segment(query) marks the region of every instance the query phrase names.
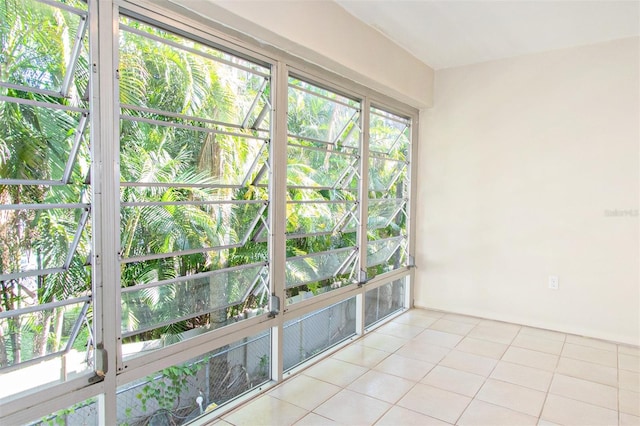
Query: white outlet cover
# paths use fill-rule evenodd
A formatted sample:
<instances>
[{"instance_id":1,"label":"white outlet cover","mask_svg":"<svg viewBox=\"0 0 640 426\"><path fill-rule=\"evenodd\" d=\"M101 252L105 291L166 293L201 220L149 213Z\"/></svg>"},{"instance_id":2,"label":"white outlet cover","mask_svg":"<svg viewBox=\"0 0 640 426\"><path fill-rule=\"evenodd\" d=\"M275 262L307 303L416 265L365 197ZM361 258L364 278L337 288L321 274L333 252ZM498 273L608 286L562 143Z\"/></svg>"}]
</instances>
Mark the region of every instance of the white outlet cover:
<instances>
[{"instance_id":1,"label":"white outlet cover","mask_svg":"<svg viewBox=\"0 0 640 426\"><path fill-rule=\"evenodd\" d=\"M559 288L559 280L558 276L549 276L548 285L549 289L556 290L560 289Z\"/></svg>"}]
</instances>

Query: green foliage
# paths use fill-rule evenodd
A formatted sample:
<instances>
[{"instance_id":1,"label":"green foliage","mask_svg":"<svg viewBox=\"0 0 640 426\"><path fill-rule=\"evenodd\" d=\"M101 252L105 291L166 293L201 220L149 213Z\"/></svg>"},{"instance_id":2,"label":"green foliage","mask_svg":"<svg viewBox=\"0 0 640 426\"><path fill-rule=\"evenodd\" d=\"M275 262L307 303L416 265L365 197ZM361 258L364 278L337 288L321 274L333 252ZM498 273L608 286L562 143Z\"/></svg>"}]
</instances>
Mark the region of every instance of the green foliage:
<instances>
[{"instance_id":1,"label":"green foliage","mask_svg":"<svg viewBox=\"0 0 640 426\"><path fill-rule=\"evenodd\" d=\"M159 409L171 412L180 406L180 400L184 391L188 390L190 378L196 375L209 360L209 356L201 362L170 367L163 369L159 375L153 375L146 378L146 383L135 397L140 401L143 412L147 412L150 402L153 401L158 405ZM128 408L126 413L128 417L132 414Z\"/></svg>"}]
</instances>

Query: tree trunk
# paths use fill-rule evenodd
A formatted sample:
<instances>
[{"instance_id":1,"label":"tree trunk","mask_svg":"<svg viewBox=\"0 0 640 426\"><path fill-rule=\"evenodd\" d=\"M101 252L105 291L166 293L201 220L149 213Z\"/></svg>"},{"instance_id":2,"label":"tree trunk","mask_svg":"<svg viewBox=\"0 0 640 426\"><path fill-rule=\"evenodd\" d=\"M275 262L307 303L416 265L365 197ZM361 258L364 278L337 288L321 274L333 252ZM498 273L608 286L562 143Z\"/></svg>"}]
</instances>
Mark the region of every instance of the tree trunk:
<instances>
[{"instance_id":1,"label":"tree trunk","mask_svg":"<svg viewBox=\"0 0 640 426\"><path fill-rule=\"evenodd\" d=\"M42 329L39 333L34 336L34 342L33 353L34 357L47 355L47 351L49 332L51 325L53 315L47 313L43 311L38 314L40 322L42 325Z\"/></svg>"},{"instance_id":2,"label":"tree trunk","mask_svg":"<svg viewBox=\"0 0 640 426\"><path fill-rule=\"evenodd\" d=\"M3 329L4 325L4 321L0 321L0 368L8 366L8 356L4 333Z\"/></svg>"},{"instance_id":3,"label":"tree trunk","mask_svg":"<svg viewBox=\"0 0 640 426\"><path fill-rule=\"evenodd\" d=\"M61 343L63 330L64 320L64 308L60 307L55 310L55 339L53 345L52 352L56 352L60 350Z\"/></svg>"},{"instance_id":4,"label":"tree trunk","mask_svg":"<svg viewBox=\"0 0 640 426\"><path fill-rule=\"evenodd\" d=\"M21 362L21 335L20 330L21 326L19 318L13 318L8 319L10 334L12 345L13 360L12 364L17 364Z\"/></svg>"}]
</instances>

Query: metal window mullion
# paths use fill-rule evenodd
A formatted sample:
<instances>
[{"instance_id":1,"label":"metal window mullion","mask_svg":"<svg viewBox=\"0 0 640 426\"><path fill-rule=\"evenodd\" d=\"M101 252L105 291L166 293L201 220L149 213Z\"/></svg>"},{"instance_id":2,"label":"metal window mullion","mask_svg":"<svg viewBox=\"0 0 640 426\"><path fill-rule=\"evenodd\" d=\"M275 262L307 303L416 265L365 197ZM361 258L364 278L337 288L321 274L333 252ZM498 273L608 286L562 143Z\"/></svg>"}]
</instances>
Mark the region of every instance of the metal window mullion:
<instances>
[{"instance_id":1,"label":"metal window mullion","mask_svg":"<svg viewBox=\"0 0 640 426\"><path fill-rule=\"evenodd\" d=\"M219 134L243 138L245 139L266 140L270 139L266 137L226 131L190 125L180 123L176 123L142 117L133 116L124 114L120 114L120 119L125 120L139 122L143 122L149 124L167 127L171 127L208 133Z\"/></svg>"},{"instance_id":2,"label":"metal window mullion","mask_svg":"<svg viewBox=\"0 0 640 426\"><path fill-rule=\"evenodd\" d=\"M278 62L272 69L273 75L271 93L273 109L273 117L271 121L272 137L269 166L269 191L270 195L269 224L270 232L268 238L270 266L270 288L272 297L279 299L280 314L275 316L275 322L271 331L271 378L277 382L282 381L284 365L284 331L283 327L284 321L286 286L286 261L287 191L287 167L288 157L287 153L288 135L287 107L288 103L288 69L284 62Z\"/></svg>"},{"instance_id":3,"label":"metal window mullion","mask_svg":"<svg viewBox=\"0 0 640 426\"><path fill-rule=\"evenodd\" d=\"M250 118L257 105L259 100L262 96L268 82L268 78L265 78L262 83L258 91L247 112L245 117L242 122L241 128L246 129Z\"/></svg>"},{"instance_id":4,"label":"metal window mullion","mask_svg":"<svg viewBox=\"0 0 640 426\"><path fill-rule=\"evenodd\" d=\"M121 366L121 328L120 265L118 259L120 244L120 193L119 112L118 107L119 91L116 79L118 64L118 6L111 1L89 0L90 20L90 102L92 107L90 117L92 162L91 167L92 213L92 270L94 302L94 321L96 352L105 351L104 365L96 365L104 374L104 391L98 399L100 425L117 424L117 371Z\"/></svg>"},{"instance_id":5,"label":"metal window mullion","mask_svg":"<svg viewBox=\"0 0 640 426\"><path fill-rule=\"evenodd\" d=\"M405 280L405 308L409 309L414 307L415 277L415 260L417 235L416 218L416 204L415 199L417 192L417 168L415 162L417 158L419 135L419 118L416 114L411 121L411 136L409 148L409 173L407 174L409 178L409 194L406 208L407 216L407 259L410 265L410 273L407 284Z\"/></svg>"},{"instance_id":6,"label":"metal window mullion","mask_svg":"<svg viewBox=\"0 0 640 426\"><path fill-rule=\"evenodd\" d=\"M80 16L80 20L79 27L77 31L72 52L69 61L61 88L61 93L63 97L68 97L80 54L82 47L82 41L87 29L88 20L86 16Z\"/></svg>"},{"instance_id":7,"label":"metal window mullion","mask_svg":"<svg viewBox=\"0 0 640 426\"><path fill-rule=\"evenodd\" d=\"M119 25L120 30L126 31L167 45L199 56L220 63L239 69L264 78L269 78L269 75L242 65L234 63L234 62L211 55L205 52L181 44L155 35L126 25Z\"/></svg>"},{"instance_id":8,"label":"metal window mullion","mask_svg":"<svg viewBox=\"0 0 640 426\"><path fill-rule=\"evenodd\" d=\"M359 268L360 268L358 280L361 285L367 280L367 246L368 242L366 225L368 220L368 209L369 201L368 197L369 181L369 161L365 160L369 158L370 126L370 119L371 105L369 97L365 97L361 107L363 112L360 116L362 129L360 136L360 140L361 144L360 149L361 158L360 165L359 200L360 198L359 222L357 228L357 233L360 250L359 253ZM365 322L365 291L360 291L356 297L356 333L360 335L364 334L366 326Z\"/></svg>"},{"instance_id":9,"label":"metal window mullion","mask_svg":"<svg viewBox=\"0 0 640 426\"><path fill-rule=\"evenodd\" d=\"M78 152L88 123L88 113L83 113L81 117L75 134L74 143L68 157L63 175L62 182L67 185L70 181L72 173L77 157Z\"/></svg>"}]
</instances>

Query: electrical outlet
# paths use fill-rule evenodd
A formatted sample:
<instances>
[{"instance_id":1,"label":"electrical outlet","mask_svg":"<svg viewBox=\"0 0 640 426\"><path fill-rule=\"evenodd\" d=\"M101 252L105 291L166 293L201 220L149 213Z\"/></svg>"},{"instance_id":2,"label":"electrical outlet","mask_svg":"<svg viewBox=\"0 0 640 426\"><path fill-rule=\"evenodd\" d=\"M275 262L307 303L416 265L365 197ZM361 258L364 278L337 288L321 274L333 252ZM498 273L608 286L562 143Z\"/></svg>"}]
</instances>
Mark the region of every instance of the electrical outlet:
<instances>
[{"instance_id":1,"label":"electrical outlet","mask_svg":"<svg viewBox=\"0 0 640 426\"><path fill-rule=\"evenodd\" d=\"M549 276L548 283L548 285L549 289L556 290L560 289L559 288L559 280L558 276Z\"/></svg>"}]
</instances>

